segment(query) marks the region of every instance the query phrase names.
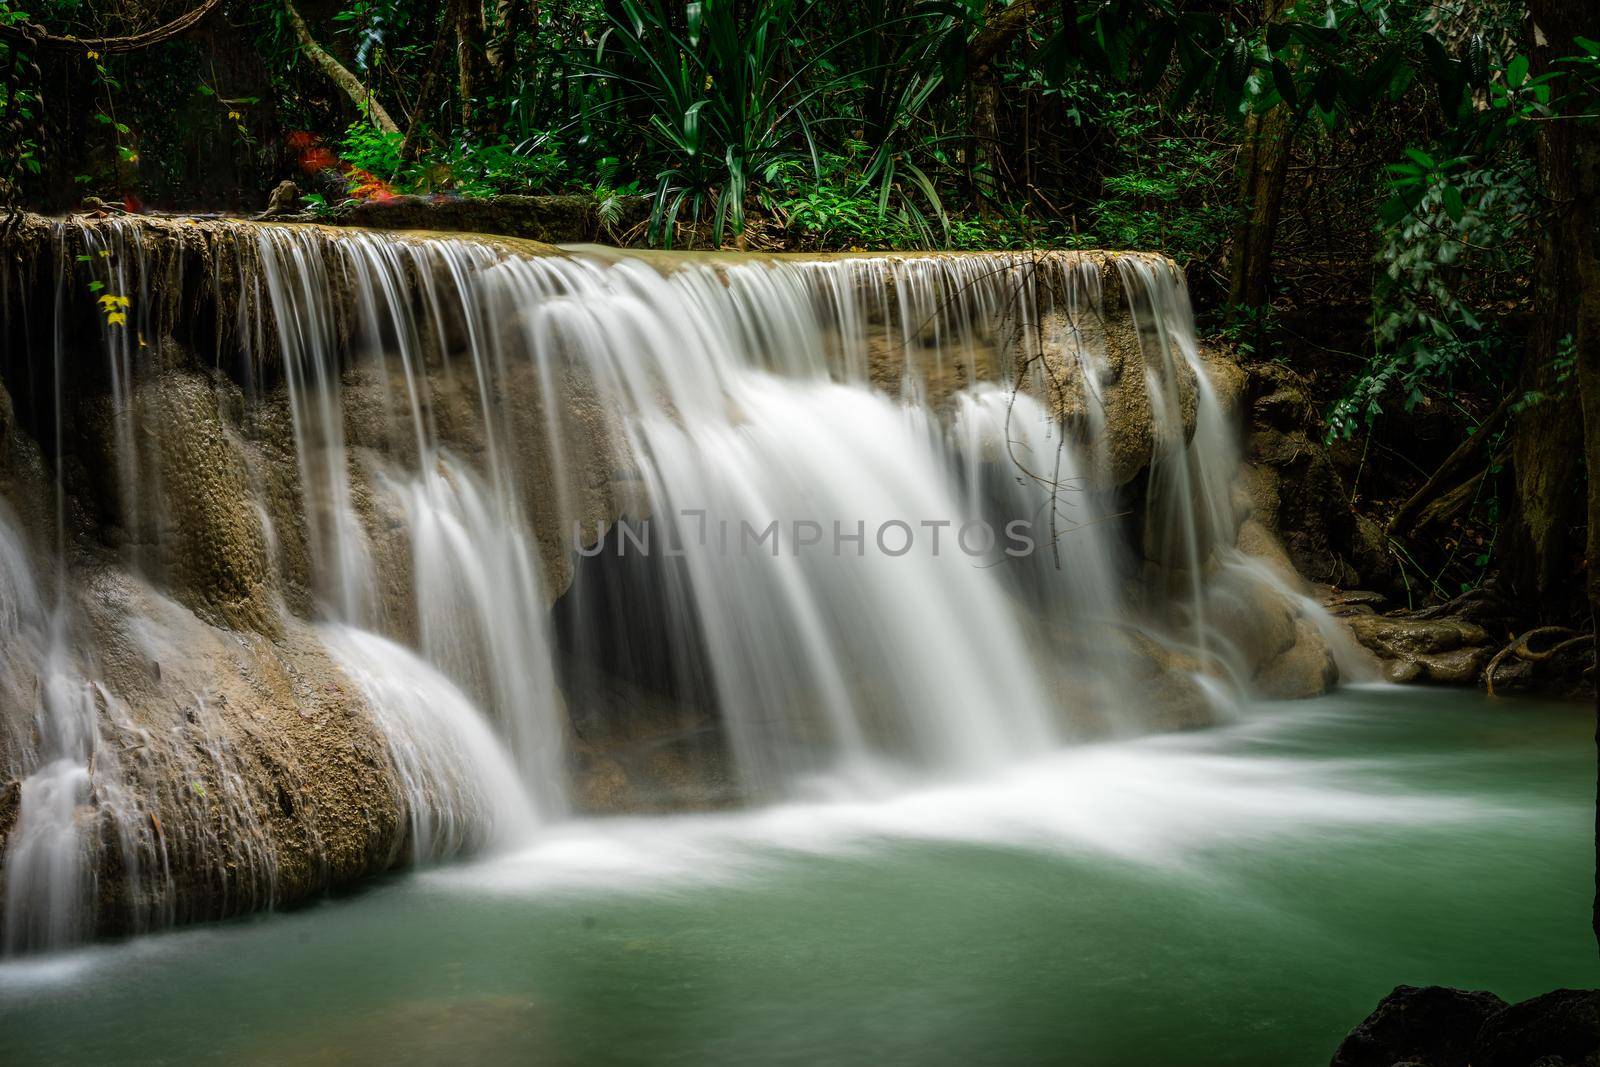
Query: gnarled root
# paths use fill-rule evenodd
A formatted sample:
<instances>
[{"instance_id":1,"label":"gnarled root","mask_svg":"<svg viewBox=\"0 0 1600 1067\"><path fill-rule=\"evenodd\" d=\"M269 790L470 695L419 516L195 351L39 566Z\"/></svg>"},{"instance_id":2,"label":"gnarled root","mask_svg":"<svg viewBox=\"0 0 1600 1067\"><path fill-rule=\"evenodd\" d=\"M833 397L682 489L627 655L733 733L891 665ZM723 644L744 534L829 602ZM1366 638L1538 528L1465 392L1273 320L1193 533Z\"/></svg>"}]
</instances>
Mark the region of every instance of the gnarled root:
<instances>
[{"instance_id":1,"label":"gnarled root","mask_svg":"<svg viewBox=\"0 0 1600 1067\"><path fill-rule=\"evenodd\" d=\"M1545 626L1532 629L1515 638L1492 658L1485 669L1484 679L1488 695L1494 696L1494 679L1496 670L1503 660L1509 655L1527 662L1540 662L1552 659L1568 649L1586 643L1592 644L1595 636L1585 633L1579 633L1567 627L1555 626ZM1529 646L1532 640L1566 634L1566 639L1560 641L1543 651L1536 651Z\"/></svg>"}]
</instances>

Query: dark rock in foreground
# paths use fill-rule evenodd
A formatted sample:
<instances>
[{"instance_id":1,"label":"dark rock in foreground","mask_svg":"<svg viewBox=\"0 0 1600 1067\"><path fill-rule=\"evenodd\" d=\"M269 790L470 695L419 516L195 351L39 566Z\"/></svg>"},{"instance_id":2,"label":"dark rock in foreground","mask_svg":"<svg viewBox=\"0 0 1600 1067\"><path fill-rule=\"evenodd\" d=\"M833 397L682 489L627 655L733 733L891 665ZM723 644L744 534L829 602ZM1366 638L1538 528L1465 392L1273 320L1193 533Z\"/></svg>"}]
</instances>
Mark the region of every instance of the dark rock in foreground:
<instances>
[{"instance_id":1,"label":"dark rock in foreground","mask_svg":"<svg viewBox=\"0 0 1600 1067\"><path fill-rule=\"evenodd\" d=\"M1333 1057L1332 1067L1387 1067L1414 1063L1424 1067L1468 1067L1474 1038L1485 1020L1506 1007L1506 1002L1488 991L1466 991L1442 987L1417 987L1400 985L1381 1001L1376 1009L1344 1039Z\"/></svg>"},{"instance_id":2,"label":"dark rock in foreground","mask_svg":"<svg viewBox=\"0 0 1600 1067\"><path fill-rule=\"evenodd\" d=\"M1492 1016L1478 1033L1474 1049L1473 1067L1590 1067L1600 1063L1600 990L1559 989L1516 1004Z\"/></svg>"},{"instance_id":3,"label":"dark rock in foreground","mask_svg":"<svg viewBox=\"0 0 1600 1067\"><path fill-rule=\"evenodd\" d=\"M1600 1067L1600 990L1561 989L1509 1006L1494 993L1438 987L1399 986L1379 1003L1378 1007L1344 1039L1333 1057L1331 1067Z\"/></svg>"}]
</instances>

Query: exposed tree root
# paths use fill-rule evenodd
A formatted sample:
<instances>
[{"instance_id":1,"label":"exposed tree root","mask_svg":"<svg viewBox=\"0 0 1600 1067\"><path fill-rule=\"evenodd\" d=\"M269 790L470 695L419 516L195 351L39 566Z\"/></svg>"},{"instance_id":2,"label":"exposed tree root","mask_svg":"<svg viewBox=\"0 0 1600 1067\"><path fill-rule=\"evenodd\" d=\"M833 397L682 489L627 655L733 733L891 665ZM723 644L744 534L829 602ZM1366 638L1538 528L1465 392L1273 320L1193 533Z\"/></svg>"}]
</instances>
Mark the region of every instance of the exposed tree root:
<instances>
[{"instance_id":1,"label":"exposed tree root","mask_svg":"<svg viewBox=\"0 0 1600 1067\"><path fill-rule=\"evenodd\" d=\"M1494 676L1499 665L1509 655L1527 662L1541 662L1550 660L1570 648L1587 643L1592 643L1594 639L1592 634L1577 632L1568 627L1556 626L1544 626L1530 630L1515 638L1495 655L1485 668L1484 679L1488 695L1494 696ZM1560 641L1543 651L1536 651L1528 645L1533 639L1556 635L1567 635L1566 639Z\"/></svg>"}]
</instances>

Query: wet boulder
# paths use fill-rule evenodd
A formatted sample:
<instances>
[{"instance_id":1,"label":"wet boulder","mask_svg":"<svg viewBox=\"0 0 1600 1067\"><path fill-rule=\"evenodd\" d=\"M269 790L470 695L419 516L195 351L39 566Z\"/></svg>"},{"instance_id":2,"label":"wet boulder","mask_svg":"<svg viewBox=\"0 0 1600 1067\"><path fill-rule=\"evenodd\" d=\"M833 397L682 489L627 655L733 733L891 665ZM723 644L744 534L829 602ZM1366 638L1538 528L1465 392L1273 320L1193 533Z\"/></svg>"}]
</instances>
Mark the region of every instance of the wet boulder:
<instances>
[{"instance_id":1,"label":"wet boulder","mask_svg":"<svg viewBox=\"0 0 1600 1067\"><path fill-rule=\"evenodd\" d=\"M1402 682L1421 681L1450 685L1472 684L1478 677L1491 655L1489 634L1478 624L1456 618L1423 618L1411 616L1385 616L1361 612L1345 615L1344 621L1357 641L1384 660L1384 672L1391 681Z\"/></svg>"},{"instance_id":2,"label":"wet boulder","mask_svg":"<svg viewBox=\"0 0 1600 1067\"><path fill-rule=\"evenodd\" d=\"M1501 998L1487 991L1467 991L1437 986L1421 987L1398 985L1367 1018L1348 1034L1333 1056L1330 1067L1483 1067L1472 1056L1473 1039L1485 1022L1507 1005Z\"/></svg>"},{"instance_id":3,"label":"wet boulder","mask_svg":"<svg viewBox=\"0 0 1600 1067\"><path fill-rule=\"evenodd\" d=\"M1478 1032L1471 1060L1473 1067L1593 1067L1600 1062L1600 990L1559 989L1509 1006L1488 1018Z\"/></svg>"}]
</instances>

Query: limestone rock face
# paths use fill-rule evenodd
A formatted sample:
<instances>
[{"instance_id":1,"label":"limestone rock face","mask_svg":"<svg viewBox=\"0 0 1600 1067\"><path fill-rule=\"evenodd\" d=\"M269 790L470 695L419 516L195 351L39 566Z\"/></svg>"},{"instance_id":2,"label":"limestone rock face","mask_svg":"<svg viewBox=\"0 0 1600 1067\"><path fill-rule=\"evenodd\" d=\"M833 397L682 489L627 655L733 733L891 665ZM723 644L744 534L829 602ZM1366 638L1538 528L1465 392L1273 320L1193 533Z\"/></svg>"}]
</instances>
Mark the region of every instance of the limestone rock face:
<instances>
[{"instance_id":1,"label":"limestone rock face","mask_svg":"<svg viewBox=\"0 0 1600 1067\"><path fill-rule=\"evenodd\" d=\"M1284 548L1268 526L1257 517L1250 502L1250 469L1246 469L1237 494L1246 517L1240 522L1234 549L1249 562L1243 569L1236 564L1211 578L1208 587L1212 591L1206 606L1207 619L1228 643L1228 649L1250 673L1250 687L1255 694L1270 699L1299 699L1329 692L1340 679L1340 664L1325 634L1307 613L1314 610L1306 583L1295 571Z\"/></svg>"},{"instance_id":2,"label":"limestone rock face","mask_svg":"<svg viewBox=\"0 0 1600 1067\"><path fill-rule=\"evenodd\" d=\"M1421 668L1426 679L1439 684L1452 685L1472 685L1478 680L1491 655L1491 650L1481 647L1467 647L1452 650L1434 655L1418 655L1414 662Z\"/></svg>"},{"instance_id":3,"label":"limestone rock face","mask_svg":"<svg viewBox=\"0 0 1600 1067\"><path fill-rule=\"evenodd\" d=\"M1350 618L1348 623L1359 640L1369 648L1393 658L1411 657L1456 650L1465 645L1482 645L1488 642L1488 634L1477 625L1452 619L1429 620L1371 615L1358 615Z\"/></svg>"},{"instance_id":4,"label":"limestone rock face","mask_svg":"<svg viewBox=\"0 0 1600 1067\"><path fill-rule=\"evenodd\" d=\"M1142 635L1134 634L1130 636L1133 654L1129 659L1137 695L1134 704L1145 710L1145 721L1151 729L1174 730L1193 729L1214 722L1214 709L1207 695L1197 680L1204 666L1198 659L1161 645Z\"/></svg>"},{"instance_id":5,"label":"limestone rock face","mask_svg":"<svg viewBox=\"0 0 1600 1067\"><path fill-rule=\"evenodd\" d=\"M1161 365L1151 341L1145 341L1127 313L1108 313L1102 322L1078 326L1086 333L1085 347L1093 349L1103 345L1105 356L1102 366L1081 360L1078 351L1068 346L1048 346L1039 354L1050 412L1081 440L1099 449L1104 457L1106 487L1125 486L1149 465L1156 443L1156 417L1151 390L1181 426L1184 440L1191 438L1195 428L1197 383L1193 371L1178 359L1170 369Z\"/></svg>"},{"instance_id":6,"label":"limestone rock face","mask_svg":"<svg viewBox=\"0 0 1600 1067\"><path fill-rule=\"evenodd\" d=\"M1207 376L1227 418L1236 423L1243 418L1249 387L1249 373L1234 360L1230 354L1214 348L1201 347L1200 354Z\"/></svg>"},{"instance_id":7,"label":"limestone rock face","mask_svg":"<svg viewBox=\"0 0 1600 1067\"><path fill-rule=\"evenodd\" d=\"M1304 380L1290 369L1272 362L1249 367L1251 401L1247 404L1249 480L1258 515L1279 534L1297 570L1311 581L1337 586L1387 587L1397 573L1381 528L1336 502L1350 500L1350 494L1319 435L1316 411Z\"/></svg>"},{"instance_id":8,"label":"limestone rock face","mask_svg":"<svg viewBox=\"0 0 1600 1067\"><path fill-rule=\"evenodd\" d=\"M85 647L93 649L93 661L82 666L99 678L108 765L100 768L101 875L93 925L102 934L127 933L177 920L209 918L289 903L384 870L402 857L406 825L387 747L369 711L308 626L288 619L274 638L210 626L179 604L114 570L103 569L91 575L80 593ZM127 818L134 796L148 815L139 821Z\"/></svg>"},{"instance_id":9,"label":"limestone rock face","mask_svg":"<svg viewBox=\"0 0 1600 1067\"><path fill-rule=\"evenodd\" d=\"M1212 581L1205 609L1205 621L1222 634L1244 662L1253 665L1267 664L1292 648L1297 640L1297 610L1281 593L1261 583L1245 580L1244 576L1222 575Z\"/></svg>"},{"instance_id":10,"label":"limestone rock face","mask_svg":"<svg viewBox=\"0 0 1600 1067\"><path fill-rule=\"evenodd\" d=\"M1254 679L1254 689L1263 696L1274 699L1299 699L1321 695L1330 691L1339 680L1339 668L1320 632L1304 618L1296 618L1295 623L1295 639L1292 645L1262 667Z\"/></svg>"},{"instance_id":11,"label":"limestone rock face","mask_svg":"<svg viewBox=\"0 0 1600 1067\"><path fill-rule=\"evenodd\" d=\"M599 204L592 197L504 195L486 198L458 198L398 197L383 201L367 200L329 220L344 225L393 230L451 231L510 236L554 243L599 240L604 227L598 213ZM620 228L626 231L648 217L648 197L622 198Z\"/></svg>"},{"instance_id":12,"label":"limestone rock face","mask_svg":"<svg viewBox=\"0 0 1600 1067\"><path fill-rule=\"evenodd\" d=\"M250 485L243 444L222 419L216 387L194 374L174 370L140 390L141 422L152 429L157 482L166 523L160 535L165 543L170 586L184 603L232 628L274 636L280 629L265 535Z\"/></svg>"}]
</instances>

